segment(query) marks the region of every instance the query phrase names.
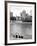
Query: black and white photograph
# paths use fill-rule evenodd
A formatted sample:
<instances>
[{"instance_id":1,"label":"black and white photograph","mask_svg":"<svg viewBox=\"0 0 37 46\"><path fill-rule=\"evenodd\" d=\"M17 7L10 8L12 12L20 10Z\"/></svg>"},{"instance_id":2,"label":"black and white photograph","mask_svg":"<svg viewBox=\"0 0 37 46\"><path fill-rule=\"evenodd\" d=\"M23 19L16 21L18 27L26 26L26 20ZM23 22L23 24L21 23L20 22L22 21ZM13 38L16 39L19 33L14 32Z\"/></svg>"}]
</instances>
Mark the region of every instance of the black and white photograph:
<instances>
[{"instance_id":1,"label":"black and white photograph","mask_svg":"<svg viewBox=\"0 0 37 46\"><path fill-rule=\"evenodd\" d=\"M14 40L23 39L32 39L32 8L28 6L12 6L14 5L10 6L10 40Z\"/></svg>"},{"instance_id":2,"label":"black and white photograph","mask_svg":"<svg viewBox=\"0 0 37 46\"><path fill-rule=\"evenodd\" d=\"M16 43L23 43L34 42L35 44L35 15L36 17L35 10L35 4L37 3L30 3L29 5L29 2L23 2L25 3L21 2L6 2L7 4L6 3L7 7L6 9L7 9L6 13L7 12L6 16L7 14L7 43L13 43L11 44Z\"/></svg>"}]
</instances>

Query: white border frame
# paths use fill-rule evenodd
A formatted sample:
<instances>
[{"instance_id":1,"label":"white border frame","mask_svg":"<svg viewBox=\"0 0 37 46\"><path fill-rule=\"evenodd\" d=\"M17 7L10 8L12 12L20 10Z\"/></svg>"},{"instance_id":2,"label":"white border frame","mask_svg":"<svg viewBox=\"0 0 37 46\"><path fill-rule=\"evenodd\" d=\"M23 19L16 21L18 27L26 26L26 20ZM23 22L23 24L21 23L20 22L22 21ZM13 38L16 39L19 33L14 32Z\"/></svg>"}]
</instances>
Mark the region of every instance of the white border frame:
<instances>
[{"instance_id":1,"label":"white border frame","mask_svg":"<svg viewBox=\"0 0 37 46\"><path fill-rule=\"evenodd\" d=\"M35 10L34 10L34 4L22 4L22 5L31 6L33 7L33 11L32 12L33 13L32 15L33 15L33 18L32 18L32 40L29 39L29 40L24 40L22 39L22 40L18 40L16 41L16 40L10 40L9 36L10 36L10 12L9 12L9 9L10 9L10 5L13 5L13 3L9 3L7 4L7 13L9 13L7 14L7 18L8 20L7 20L7 27L8 27L7 32L8 35L7 35L7 40L8 42L7 43L21 43L23 42L26 43L26 42L34 42L34 28L35 26L34 26L34 18L35 18L35 14L34 13ZM18 5L18 4L14 4L14 5ZM19 4L19 5L21 5ZM20 42L20 41L22 41Z\"/></svg>"}]
</instances>

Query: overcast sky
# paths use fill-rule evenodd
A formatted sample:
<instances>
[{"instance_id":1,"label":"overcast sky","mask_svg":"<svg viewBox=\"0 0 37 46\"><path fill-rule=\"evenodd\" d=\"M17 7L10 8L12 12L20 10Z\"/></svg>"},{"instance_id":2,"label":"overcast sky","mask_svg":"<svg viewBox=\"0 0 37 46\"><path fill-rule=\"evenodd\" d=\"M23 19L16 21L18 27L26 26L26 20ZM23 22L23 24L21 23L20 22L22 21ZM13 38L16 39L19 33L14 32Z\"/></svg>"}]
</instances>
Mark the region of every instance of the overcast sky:
<instances>
[{"instance_id":1,"label":"overcast sky","mask_svg":"<svg viewBox=\"0 0 37 46\"><path fill-rule=\"evenodd\" d=\"M10 12L13 12L13 16L20 16L20 13L24 10L25 10L27 14L31 15L32 13L29 12L32 10L32 7L26 6L17 6L19 5L15 6L13 5L11 6L10 7Z\"/></svg>"}]
</instances>

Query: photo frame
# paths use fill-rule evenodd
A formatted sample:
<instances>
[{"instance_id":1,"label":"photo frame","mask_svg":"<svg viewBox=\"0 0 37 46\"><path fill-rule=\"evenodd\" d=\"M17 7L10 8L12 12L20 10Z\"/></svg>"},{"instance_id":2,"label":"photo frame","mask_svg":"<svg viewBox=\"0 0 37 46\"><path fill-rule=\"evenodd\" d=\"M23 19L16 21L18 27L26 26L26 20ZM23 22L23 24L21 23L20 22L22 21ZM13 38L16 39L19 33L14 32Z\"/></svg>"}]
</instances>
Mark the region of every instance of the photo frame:
<instances>
[{"instance_id":1,"label":"photo frame","mask_svg":"<svg viewBox=\"0 0 37 46\"><path fill-rule=\"evenodd\" d=\"M15 1L5 1L5 45L13 45L26 44L31 44L36 43L36 3L34 2L29 2Z\"/></svg>"}]
</instances>

